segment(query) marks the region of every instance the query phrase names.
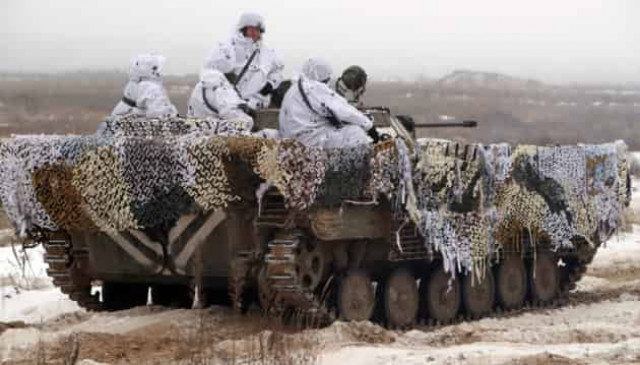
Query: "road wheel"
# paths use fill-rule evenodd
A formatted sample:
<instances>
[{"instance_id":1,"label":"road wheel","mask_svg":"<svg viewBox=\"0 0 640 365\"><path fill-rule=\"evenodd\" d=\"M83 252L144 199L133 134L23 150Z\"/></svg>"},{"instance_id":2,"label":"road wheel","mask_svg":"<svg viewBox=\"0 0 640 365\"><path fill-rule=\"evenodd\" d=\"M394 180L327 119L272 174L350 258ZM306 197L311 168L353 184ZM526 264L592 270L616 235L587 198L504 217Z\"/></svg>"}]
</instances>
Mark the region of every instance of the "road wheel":
<instances>
[{"instance_id":1,"label":"road wheel","mask_svg":"<svg viewBox=\"0 0 640 365\"><path fill-rule=\"evenodd\" d=\"M534 302L549 303L557 297L559 289L559 272L557 263L557 259L553 253L548 251L544 251L542 252L538 252L533 261L529 280L530 278L531 295Z\"/></svg>"},{"instance_id":2,"label":"road wheel","mask_svg":"<svg viewBox=\"0 0 640 365\"><path fill-rule=\"evenodd\" d=\"M510 310L517 309L522 307L527 293L527 273L524 261L520 255L516 254L506 256L502 262L497 266L496 273L496 295L498 303L506 310Z\"/></svg>"},{"instance_id":3,"label":"road wheel","mask_svg":"<svg viewBox=\"0 0 640 365\"><path fill-rule=\"evenodd\" d=\"M358 270L352 270L342 277L337 288L337 308L340 319L344 321L365 321L370 319L374 311L375 301L374 290L371 279L365 272Z\"/></svg>"},{"instance_id":4,"label":"road wheel","mask_svg":"<svg viewBox=\"0 0 640 365\"><path fill-rule=\"evenodd\" d=\"M465 276L462 281L462 302L466 313L473 317L481 317L490 313L493 309L495 289L494 286L494 280L492 272L488 268L483 279L475 278L471 273Z\"/></svg>"},{"instance_id":5,"label":"road wheel","mask_svg":"<svg viewBox=\"0 0 640 365\"><path fill-rule=\"evenodd\" d=\"M428 318L436 323L443 324L447 324L454 320L460 308L461 296L460 284L457 278L452 279L451 274L444 271L443 267L439 266L426 278L422 280L420 290L425 311Z\"/></svg>"},{"instance_id":6,"label":"road wheel","mask_svg":"<svg viewBox=\"0 0 640 365\"><path fill-rule=\"evenodd\" d=\"M385 282L384 301L385 318L388 326L392 328L404 328L412 326L416 320L418 312L420 298L415 278L408 270L402 269L396 269Z\"/></svg>"}]
</instances>

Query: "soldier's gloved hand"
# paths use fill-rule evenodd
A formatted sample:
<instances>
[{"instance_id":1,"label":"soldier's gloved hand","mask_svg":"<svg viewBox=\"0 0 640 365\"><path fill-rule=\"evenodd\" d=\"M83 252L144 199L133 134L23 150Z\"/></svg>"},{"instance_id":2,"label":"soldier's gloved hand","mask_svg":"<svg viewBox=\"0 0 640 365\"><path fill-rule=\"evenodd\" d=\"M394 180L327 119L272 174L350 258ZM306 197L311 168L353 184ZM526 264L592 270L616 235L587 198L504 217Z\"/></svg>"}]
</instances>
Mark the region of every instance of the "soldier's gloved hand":
<instances>
[{"instance_id":1,"label":"soldier's gloved hand","mask_svg":"<svg viewBox=\"0 0 640 365\"><path fill-rule=\"evenodd\" d=\"M231 72L224 74L227 79L231 84L235 84L237 77L237 75L235 73Z\"/></svg>"},{"instance_id":2,"label":"soldier's gloved hand","mask_svg":"<svg viewBox=\"0 0 640 365\"><path fill-rule=\"evenodd\" d=\"M270 94L274 91L274 89L271 83L267 82L265 85L259 92L261 95L266 96Z\"/></svg>"},{"instance_id":3,"label":"soldier's gloved hand","mask_svg":"<svg viewBox=\"0 0 640 365\"><path fill-rule=\"evenodd\" d=\"M253 109L246 104L239 104L238 107L241 110L246 114L252 118L254 119L257 117L257 113L255 109Z\"/></svg>"},{"instance_id":4,"label":"soldier's gloved hand","mask_svg":"<svg viewBox=\"0 0 640 365\"><path fill-rule=\"evenodd\" d=\"M380 135L376 129L377 128L373 127L367 132L368 136L372 138L374 144L379 142L380 140Z\"/></svg>"},{"instance_id":5,"label":"soldier's gloved hand","mask_svg":"<svg viewBox=\"0 0 640 365\"><path fill-rule=\"evenodd\" d=\"M285 95L291 85L291 81L289 80L283 80L279 85L272 93L271 100L272 107L279 108L280 108Z\"/></svg>"}]
</instances>

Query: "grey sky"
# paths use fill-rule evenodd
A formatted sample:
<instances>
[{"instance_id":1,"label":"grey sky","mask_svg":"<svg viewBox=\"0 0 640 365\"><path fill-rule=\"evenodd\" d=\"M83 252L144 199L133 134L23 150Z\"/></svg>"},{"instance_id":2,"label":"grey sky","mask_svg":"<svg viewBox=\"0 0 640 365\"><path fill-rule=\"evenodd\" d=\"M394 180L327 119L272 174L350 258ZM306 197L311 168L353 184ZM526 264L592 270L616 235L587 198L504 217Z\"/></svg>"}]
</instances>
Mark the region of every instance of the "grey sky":
<instances>
[{"instance_id":1,"label":"grey sky","mask_svg":"<svg viewBox=\"0 0 640 365\"><path fill-rule=\"evenodd\" d=\"M81 69L126 69L130 56L150 50L167 56L166 73L196 73L209 49L220 39L229 35L241 11L252 10L262 13L267 23L266 43L277 50L285 61L287 74L297 71L306 57L321 56L330 61L336 71L350 64L361 64L376 79L401 77L406 79L418 76L439 77L452 70L461 68L503 72L509 74L536 78L549 82L640 82L640 0L431 0L417 1L326 0L310 3L298 0L225 1L203 0L0 0L0 71L61 71Z\"/></svg>"}]
</instances>

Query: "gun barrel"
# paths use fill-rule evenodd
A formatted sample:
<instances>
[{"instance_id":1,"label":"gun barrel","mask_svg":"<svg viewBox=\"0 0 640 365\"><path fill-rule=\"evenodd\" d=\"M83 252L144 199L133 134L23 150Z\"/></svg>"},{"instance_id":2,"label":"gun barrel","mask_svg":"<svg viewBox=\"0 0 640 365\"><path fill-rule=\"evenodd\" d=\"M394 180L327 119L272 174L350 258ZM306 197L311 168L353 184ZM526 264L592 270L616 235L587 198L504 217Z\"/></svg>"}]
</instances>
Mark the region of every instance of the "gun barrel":
<instances>
[{"instance_id":1,"label":"gun barrel","mask_svg":"<svg viewBox=\"0 0 640 365\"><path fill-rule=\"evenodd\" d=\"M469 120L458 122L448 122L432 123L414 124L415 128L438 128L455 127L470 128L474 128L478 125L477 121Z\"/></svg>"}]
</instances>

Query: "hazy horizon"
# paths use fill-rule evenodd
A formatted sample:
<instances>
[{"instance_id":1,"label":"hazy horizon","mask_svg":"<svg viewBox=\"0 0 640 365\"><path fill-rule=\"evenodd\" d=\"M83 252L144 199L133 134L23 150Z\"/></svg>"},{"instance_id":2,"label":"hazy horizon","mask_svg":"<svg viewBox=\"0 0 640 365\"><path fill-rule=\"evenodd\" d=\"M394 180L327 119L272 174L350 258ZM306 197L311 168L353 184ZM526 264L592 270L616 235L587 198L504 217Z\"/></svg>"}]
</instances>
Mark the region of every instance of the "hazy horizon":
<instances>
[{"instance_id":1,"label":"hazy horizon","mask_svg":"<svg viewBox=\"0 0 640 365\"><path fill-rule=\"evenodd\" d=\"M597 1L593 0L538 1L534 4L528 1L489 0L485 1L403 1L394 3L394 7L360 1L344 2L329 0L317 5L287 0L279 2L269 0L223 4L206 1L185 0L178 3L169 1L129 1L89 2L77 0L59 0L48 3L32 0L4 0L0 5L3 20L0 29L0 73L53 73L81 71L125 71L130 58L137 53L153 51L166 55L165 74L196 74L207 53L216 42L230 35L239 15L246 10L259 11L266 19L265 43L278 51L285 62L287 76L294 74L307 57L320 56L331 62L335 72L351 64L362 64L374 80L430 78L438 78L456 69L496 72L516 77L536 79L546 83L583 83L640 84L640 25L634 21L640 13L640 3L630 0Z\"/></svg>"}]
</instances>

